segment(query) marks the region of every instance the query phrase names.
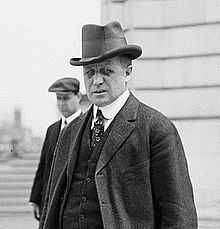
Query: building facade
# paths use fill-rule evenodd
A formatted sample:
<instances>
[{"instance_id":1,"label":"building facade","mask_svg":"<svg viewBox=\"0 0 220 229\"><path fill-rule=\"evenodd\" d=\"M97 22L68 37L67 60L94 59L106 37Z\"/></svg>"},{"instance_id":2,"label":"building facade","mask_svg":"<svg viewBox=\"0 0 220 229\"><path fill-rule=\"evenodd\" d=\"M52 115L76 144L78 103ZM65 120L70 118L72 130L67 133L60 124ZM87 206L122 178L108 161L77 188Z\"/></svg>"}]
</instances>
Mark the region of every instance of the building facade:
<instances>
[{"instance_id":1,"label":"building facade","mask_svg":"<svg viewBox=\"0 0 220 229\"><path fill-rule=\"evenodd\" d=\"M101 0L102 8L102 23L104 24L114 20L120 21L124 28L129 43L139 44L143 49L143 53L141 57L133 63L134 68L130 86L138 98L145 103L161 111L171 119L177 127L182 138L187 157L195 194L195 199L198 211L200 228L203 228L220 225L220 174L219 170L220 160L220 13L220 0L215 0Z\"/></svg>"}]
</instances>

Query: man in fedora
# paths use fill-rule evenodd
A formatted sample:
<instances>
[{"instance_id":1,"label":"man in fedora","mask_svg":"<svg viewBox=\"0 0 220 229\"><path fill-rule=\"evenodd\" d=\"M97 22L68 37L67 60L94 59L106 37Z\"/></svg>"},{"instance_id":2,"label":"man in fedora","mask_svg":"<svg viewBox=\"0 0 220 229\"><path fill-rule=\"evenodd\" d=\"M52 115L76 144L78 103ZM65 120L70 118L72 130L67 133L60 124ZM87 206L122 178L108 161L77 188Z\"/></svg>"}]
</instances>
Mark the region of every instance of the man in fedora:
<instances>
[{"instance_id":1,"label":"man in fedora","mask_svg":"<svg viewBox=\"0 0 220 229\"><path fill-rule=\"evenodd\" d=\"M54 170L50 177L51 186L48 190L42 218L40 225L40 229L146 229L197 229L197 219L192 190L186 159L180 138L175 127L163 114L140 102L126 87L132 71L132 61L140 56L142 52L140 46L127 44L121 25L117 22L112 22L103 26L89 24L82 27L82 58L72 58L70 63L75 66L83 66L85 84L88 97L93 105L89 109L71 129L71 141L68 149L60 148L54 164Z\"/></svg>"},{"instance_id":2,"label":"man in fedora","mask_svg":"<svg viewBox=\"0 0 220 229\"><path fill-rule=\"evenodd\" d=\"M66 77L58 80L51 85L48 90L50 92L55 92L57 100L57 106L59 111L61 115L61 119L48 127L46 135L42 149L40 159L37 170L35 176L32 188L29 201L32 202L34 215L37 220L39 220L41 214L43 202L46 190L47 183L50 171L53 156L58 139L61 132L65 128L70 125L70 126L76 122L78 117L81 115L81 111L79 102L81 97L79 89L80 89L80 83L76 78Z\"/></svg>"}]
</instances>

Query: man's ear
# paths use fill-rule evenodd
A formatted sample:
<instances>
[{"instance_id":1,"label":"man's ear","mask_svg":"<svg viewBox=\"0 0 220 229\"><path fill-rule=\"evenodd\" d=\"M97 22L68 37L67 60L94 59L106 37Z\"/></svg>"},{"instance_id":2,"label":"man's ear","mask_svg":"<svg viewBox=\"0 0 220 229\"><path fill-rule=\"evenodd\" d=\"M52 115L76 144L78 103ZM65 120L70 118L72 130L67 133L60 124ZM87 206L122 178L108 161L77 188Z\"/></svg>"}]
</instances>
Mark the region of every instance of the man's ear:
<instances>
[{"instance_id":1,"label":"man's ear","mask_svg":"<svg viewBox=\"0 0 220 229\"><path fill-rule=\"evenodd\" d=\"M132 65L129 65L126 70L125 73L126 81L129 81L131 77L132 67Z\"/></svg>"}]
</instances>

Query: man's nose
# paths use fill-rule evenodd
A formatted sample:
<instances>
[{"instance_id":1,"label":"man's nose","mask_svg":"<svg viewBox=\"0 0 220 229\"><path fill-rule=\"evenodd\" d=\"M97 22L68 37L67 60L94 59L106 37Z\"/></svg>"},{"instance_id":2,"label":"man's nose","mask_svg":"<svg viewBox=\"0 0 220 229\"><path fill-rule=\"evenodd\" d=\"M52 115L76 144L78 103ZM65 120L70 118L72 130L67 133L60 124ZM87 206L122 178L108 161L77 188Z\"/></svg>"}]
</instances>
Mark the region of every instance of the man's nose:
<instances>
[{"instance_id":1,"label":"man's nose","mask_svg":"<svg viewBox=\"0 0 220 229\"><path fill-rule=\"evenodd\" d=\"M93 84L97 85L101 85L103 82L103 76L98 72L96 72L93 78Z\"/></svg>"},{"instance_id":2,"label":"man's nose","mask_svg":"<svg viewBox=\"0 0 220 229\"><path fill-rule=\"evenodd\" d=\"M59 101L59 105L62 106L65 104L65 101L61 99Z\"/></svg>"}]
</instances>

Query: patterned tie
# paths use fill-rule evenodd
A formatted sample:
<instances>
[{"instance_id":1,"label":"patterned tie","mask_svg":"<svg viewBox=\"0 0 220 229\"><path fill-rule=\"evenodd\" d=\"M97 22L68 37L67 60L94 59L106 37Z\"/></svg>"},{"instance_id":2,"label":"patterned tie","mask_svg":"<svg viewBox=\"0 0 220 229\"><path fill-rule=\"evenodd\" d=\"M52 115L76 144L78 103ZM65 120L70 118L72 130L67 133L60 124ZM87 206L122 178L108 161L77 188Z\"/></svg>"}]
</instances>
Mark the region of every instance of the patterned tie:
<instances>
[{"instance_id":1,"label":"patterned tie","mask_svg":"<svg viewBox=\"0 0 220 229\"><path fill-rule=\"evenodd\" d=\"M92 132L91 146L92 150L98 145L101 140L101 138L104 132L104 123L105 119L100 109L98 109L97 112L96 117L96 121L94 122L94 126Z\"/></svg>"}]
</instances>

